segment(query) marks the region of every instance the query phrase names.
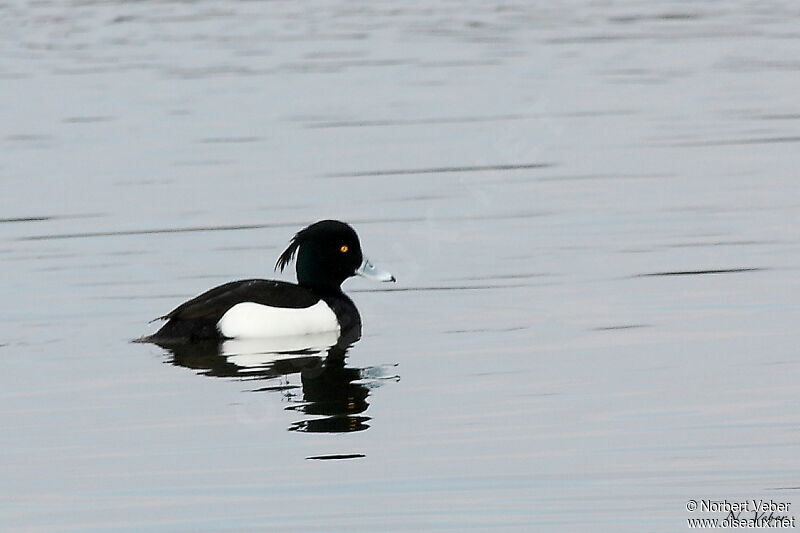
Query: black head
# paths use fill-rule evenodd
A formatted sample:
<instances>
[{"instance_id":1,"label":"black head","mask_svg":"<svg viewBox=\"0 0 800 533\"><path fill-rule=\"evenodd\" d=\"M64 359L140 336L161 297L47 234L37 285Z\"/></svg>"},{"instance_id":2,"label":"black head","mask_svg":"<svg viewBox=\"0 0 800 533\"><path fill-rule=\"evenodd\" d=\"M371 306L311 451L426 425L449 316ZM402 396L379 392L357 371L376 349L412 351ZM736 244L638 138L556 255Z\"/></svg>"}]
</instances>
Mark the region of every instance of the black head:
<instances>
[{"instance_id":1,"label":"black head","mask_svg":"<svg viewBox=\"0 0 800 533\"><path fill-rule=\"evenodd\" d=\"M276 264L276 269L283 270L296 254L296 271L298 284L321 289L338 289L345 279L355 275L364 261L359 239L356 233L348 224L333 220L323 220L310 225L296 234L287 248L281 255Z\"/></svg>"}]
</instances>

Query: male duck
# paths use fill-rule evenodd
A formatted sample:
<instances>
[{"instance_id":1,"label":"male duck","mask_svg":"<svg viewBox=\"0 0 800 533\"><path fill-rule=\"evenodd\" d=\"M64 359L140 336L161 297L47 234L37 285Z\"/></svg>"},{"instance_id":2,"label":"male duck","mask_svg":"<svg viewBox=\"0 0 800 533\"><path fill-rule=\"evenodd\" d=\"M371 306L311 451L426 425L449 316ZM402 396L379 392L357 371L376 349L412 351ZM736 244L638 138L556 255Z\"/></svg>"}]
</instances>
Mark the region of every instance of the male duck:
<instances>
[{"instance_id":1,"label":"male duck","mask_svg":"<svg viewBox=\"0 0 800 533\"><path fill-rule=\"evenodd\" d=\"M159 319L168 321L155 334L142 340L162 343L195 341L204 339L255 338L311 334L332 331L345 331L360 325L360 316L354 304L341 290L341 284L348 278L357 274L376 281L395 282L394 276L375 267L363 256L358 236L348 224L333 220L324 220L315 223L298 232L276 262L276 268L282 271L296 255L296 271L298 284L272 280L255 279L230 282L212 289L182 304Z\"/></svg>"}]
</instances>

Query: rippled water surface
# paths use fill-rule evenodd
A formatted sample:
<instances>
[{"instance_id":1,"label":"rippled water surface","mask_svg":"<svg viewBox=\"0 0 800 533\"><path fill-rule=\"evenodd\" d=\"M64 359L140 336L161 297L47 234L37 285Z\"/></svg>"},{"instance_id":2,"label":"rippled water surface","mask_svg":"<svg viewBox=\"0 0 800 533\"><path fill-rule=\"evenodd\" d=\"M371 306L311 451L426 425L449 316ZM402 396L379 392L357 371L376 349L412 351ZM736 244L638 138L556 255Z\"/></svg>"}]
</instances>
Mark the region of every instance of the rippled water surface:
<instances>
[{"instance_id":1,"label":"rippled water surface","mask_svg":"<svg viewBox=\"0 0 800 533\"><path fill-rule=\"evenodd\" d=\"M797 173L800 126L800 6L794 1L756 2L565 1L552 3L420 2L142 2L0 1L0 423L0 522L4 531L48 532L107 531L675 531L687 528L687 499L770 499L794 503L800 482L799 333L800 199ZM232 279L292 276L272 273L273 262L295 231L321 217L349 220L359 232L367 255L399 279L392 287L357 279L345 283L365 321L360 341L281 351L234 346L170 350L129 341L156 329L148 321L207 288Z\"/></svg>"}]
</instances>

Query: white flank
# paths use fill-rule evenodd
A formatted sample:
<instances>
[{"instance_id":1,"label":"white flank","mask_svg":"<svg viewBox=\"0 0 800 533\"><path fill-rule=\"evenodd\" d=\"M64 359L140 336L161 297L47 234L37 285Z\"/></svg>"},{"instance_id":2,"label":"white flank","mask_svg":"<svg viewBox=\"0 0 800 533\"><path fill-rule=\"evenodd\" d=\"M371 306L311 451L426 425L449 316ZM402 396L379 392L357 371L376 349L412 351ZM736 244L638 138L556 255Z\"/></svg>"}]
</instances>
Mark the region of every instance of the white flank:
<instances>
[{"instance_id":1,"label":"white flank","mask_svg":"<svg viewBox=\"0 0 800 533\"><path fill-rule=\"evenodd\" d=\"M263 338L281 336L303 335L331 331L339 332L339 325L336 316L330 308L324 301L321 300L311 307L298 309L292 308L281 308L271 307L251 302L246 302L235 305L223 315L216 325L222 335L229 338Z\"/></svg>"}]
</instances>

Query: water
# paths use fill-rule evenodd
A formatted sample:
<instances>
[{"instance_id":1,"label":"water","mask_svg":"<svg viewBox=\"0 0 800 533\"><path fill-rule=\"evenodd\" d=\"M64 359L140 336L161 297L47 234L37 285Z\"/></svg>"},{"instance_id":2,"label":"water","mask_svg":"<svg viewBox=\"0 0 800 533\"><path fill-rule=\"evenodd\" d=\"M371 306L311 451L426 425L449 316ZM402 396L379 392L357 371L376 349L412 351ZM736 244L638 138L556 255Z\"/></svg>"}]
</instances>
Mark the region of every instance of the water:
<instances>
[{"instance_id":1,"label":"water","mask_svg":"<svg viewBox=\"0 0 800 533\"><path fill-rule=\"evenodd\" d=\"M0 262L4 282L0 289L0 522L7 531L375 531L552 530L677 531L689 517L687 499L770 499L796 503L800 417L797 412L800 224L796 171L799 128L800 8L793 2L599 2L576 0L549 5L424 2L0 2L0 181ZM277 276L271 267L292 234L310 222L329 217L347 220L359 230L366 253L400 280L390 288L356 278L345 285L365 319L363 336L336 365L320 366L322 353L243 360L200 351L183 356L129 340L155 330L147 321L209 287L234 279Z\"/></svg>"}]
</instances>

